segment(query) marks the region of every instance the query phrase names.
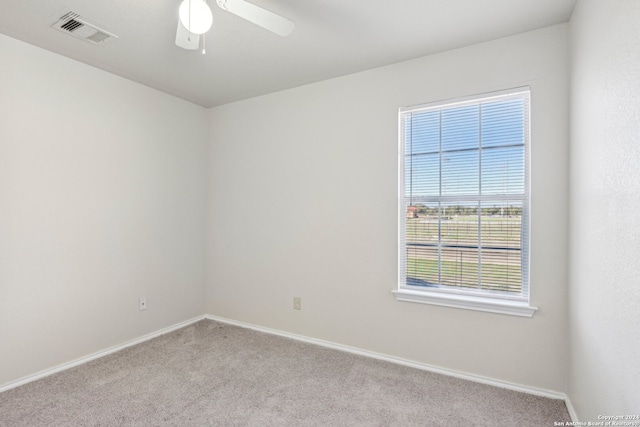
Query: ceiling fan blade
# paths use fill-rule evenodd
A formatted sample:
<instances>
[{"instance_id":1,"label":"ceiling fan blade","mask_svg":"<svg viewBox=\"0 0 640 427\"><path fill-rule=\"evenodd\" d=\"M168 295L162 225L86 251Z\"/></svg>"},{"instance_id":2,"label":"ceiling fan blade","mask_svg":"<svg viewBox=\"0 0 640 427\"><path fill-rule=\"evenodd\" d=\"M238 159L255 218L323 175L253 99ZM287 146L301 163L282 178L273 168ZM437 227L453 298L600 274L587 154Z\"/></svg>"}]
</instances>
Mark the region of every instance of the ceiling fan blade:
<instances>
[{"instance_id":1,"label":"ceiling fan blade","mask_svg":"<svg viewBox=\"0 0 640 427\"><path fill-rule=\"evenodd\" d=\"M176 35L175 44L180 47L184 49L191 50L196 50L199 48L200 36L201 35L190 33L178 19L178 25Z\"/></svg>"},{"instance_id":2,"label":"ceiling fan blade","mask_svg":"<svg viewBox=\"0 0 640 427\"><path fill-rule=\"evenodd\" d=\"M287 36L293 31L295 24L291 21L274 13L242 0L217 0L218 6L223 9L272 32L281 36Z\"/></svg>"}]
</instances>

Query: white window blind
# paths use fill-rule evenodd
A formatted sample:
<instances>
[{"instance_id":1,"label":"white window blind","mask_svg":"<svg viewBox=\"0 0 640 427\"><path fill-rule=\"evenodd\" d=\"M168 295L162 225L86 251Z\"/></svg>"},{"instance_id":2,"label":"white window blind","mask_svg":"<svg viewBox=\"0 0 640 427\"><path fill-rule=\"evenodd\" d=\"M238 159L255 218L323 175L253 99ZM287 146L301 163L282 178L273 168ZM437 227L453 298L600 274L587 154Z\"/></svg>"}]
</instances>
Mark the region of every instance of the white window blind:
<instances>
[{"instance_id":1,"label":"white window blind","mask_svg":"<svg viewBox=\"0 0 640 427\"><path fill-rule=\"evenodd\" d=\"M525 303L528 307L529 293L529 115L530 95L528 87L489 94L463 100L430 104L400 110L400 173L399 294L432 295L436 292L440 298L465 296L497 300L503 305Z\"/></svg>"}]
</instances>

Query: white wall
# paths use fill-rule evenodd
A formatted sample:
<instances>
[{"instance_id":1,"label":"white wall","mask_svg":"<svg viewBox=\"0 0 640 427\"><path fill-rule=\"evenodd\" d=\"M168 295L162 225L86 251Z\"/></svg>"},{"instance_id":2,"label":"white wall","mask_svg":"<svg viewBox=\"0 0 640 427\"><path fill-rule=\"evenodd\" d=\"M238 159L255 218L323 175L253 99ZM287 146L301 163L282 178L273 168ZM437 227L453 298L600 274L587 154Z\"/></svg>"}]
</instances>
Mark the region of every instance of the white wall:
<instances>
[{"instance_id":1,"label":"white wall","mask_svg":"<svg viewBox=\"0 0 640 427\"><path fill-rule=\"evenodd\" d=\"M566 25L561 25L214 108L211 112L210 209L209 214L207 312L212 314L414 360L419 362L554 391L566 391L568 366L567 281L568 144L568 54ZM399 107L524 85L532 87L532 208L531 301L541 309L532 319L396 301L390 292L397 284L397 112ZM292 310L292 297L302 296L302 311Z\"/></svg>"},{"instance_id":2,"label":"white wall","mask_svg":"<svg viewBox=\"0 0 640 427\"><path fill-rule=\"evenodd\" d=\"M207 110L0 34L0 304L0 386L30 374L109 347L204 313L204 281L206 169L208 123ZM136 300L144 294L148 299L148 310L139 313Z\"/></svg>"},{"instance_id":3,"label":"white wall","mask_svg":"<svg viewBox=\"0 0 640 427\"><path fill-rule=\"evenodd\" d=\"M597 421L598 415L640 414L640 287L640 170L638 166L640 154L640 4L637 0L578 1L571 22L572 81L571 170L570 285L571 365L570 397L581 421Z\"/></svg>"}]
</instances>

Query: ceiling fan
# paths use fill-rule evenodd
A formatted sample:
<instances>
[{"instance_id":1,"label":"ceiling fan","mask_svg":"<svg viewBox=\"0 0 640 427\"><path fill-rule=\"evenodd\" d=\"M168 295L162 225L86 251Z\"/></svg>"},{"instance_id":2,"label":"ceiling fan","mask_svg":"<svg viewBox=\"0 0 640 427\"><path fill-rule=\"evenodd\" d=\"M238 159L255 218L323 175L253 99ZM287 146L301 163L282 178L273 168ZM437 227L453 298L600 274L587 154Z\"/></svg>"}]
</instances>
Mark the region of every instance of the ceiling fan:
<instances>
[{"instance_id":1,"label":"ceiling fan","mask_svg":"<svg viewBox=\"0 0 640 427\"><path fill-rule=\"evenodd\" d=\"M179 17L175 43L179 47L190 50L198 50L200 43L200 34L203 38L203 53L205 53L204 44L204 35L212 26L212 13L205 0L183 0L179 9ZM220 8L281 36L288 36L293 30L295 25L292 21L244 0L215 0Z\"/></svg>"}]
</instances>

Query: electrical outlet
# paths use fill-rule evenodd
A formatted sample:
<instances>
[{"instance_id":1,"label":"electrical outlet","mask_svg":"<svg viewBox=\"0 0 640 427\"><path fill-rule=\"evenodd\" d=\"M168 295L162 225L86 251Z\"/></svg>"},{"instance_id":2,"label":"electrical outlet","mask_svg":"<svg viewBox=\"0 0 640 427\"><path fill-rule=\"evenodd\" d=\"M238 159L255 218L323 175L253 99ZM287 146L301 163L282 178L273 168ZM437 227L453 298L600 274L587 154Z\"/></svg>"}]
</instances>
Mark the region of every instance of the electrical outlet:
<instances>
[{"instance_id":1,"label":"electrical outlet","mask_svg":"<svg viewBox=\"0 0 640 427\"><path fill-rule=\"evenodd\" d=\"M296 310L301 310L301 297L294 297L293 300L293 308Z\"/></svg>"},{"instance_id":2,"label":"electrical outlet","mask_svg":"<svg viewBox=\"0 0 640 427\"><path fill-rule=\"evenodd\" d=\"M139 300L139 311L146 310L147 308L147 302L146 297L140 297Z\"/></svg>"}]
</instances>

